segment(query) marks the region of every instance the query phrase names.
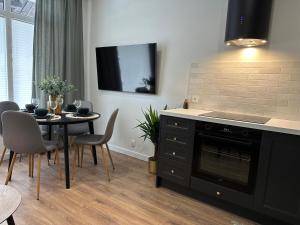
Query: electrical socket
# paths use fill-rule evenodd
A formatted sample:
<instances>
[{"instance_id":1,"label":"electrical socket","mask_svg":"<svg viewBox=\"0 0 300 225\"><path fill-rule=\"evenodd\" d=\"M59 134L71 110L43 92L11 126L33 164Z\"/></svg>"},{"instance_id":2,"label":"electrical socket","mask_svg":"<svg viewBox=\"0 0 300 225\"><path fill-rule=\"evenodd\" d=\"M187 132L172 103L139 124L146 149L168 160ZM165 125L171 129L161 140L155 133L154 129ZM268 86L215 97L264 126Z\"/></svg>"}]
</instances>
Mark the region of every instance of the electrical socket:
<instances>
[{"instance_id":1,"label":"electrical socket","mask_svg":"<svg viewBox=\"0 0 300 225\"><path fill-rule=\"evenodd\" d=\"M199 96L197 95L192 95L191 98L191 102L194 103L198 103L199 101Z\"/></svg>"},{"instance_id":2,"label":"electrical socket","mask_svg":"<svg viewBox=\"0 0 300 225\"><path fill-rule=\"evenodd\" d=\"M131 141L131 147L134 148L136 147L136 142L133 138Z\"/></svg>"}]
</instances>

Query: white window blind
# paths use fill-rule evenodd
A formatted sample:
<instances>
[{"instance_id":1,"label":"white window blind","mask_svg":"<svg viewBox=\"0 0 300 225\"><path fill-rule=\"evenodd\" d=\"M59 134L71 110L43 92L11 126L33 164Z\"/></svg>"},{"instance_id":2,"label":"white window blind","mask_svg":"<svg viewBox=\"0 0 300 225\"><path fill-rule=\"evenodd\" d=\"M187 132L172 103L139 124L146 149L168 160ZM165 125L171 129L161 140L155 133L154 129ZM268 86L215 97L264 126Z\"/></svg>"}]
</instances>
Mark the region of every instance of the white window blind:
<instances>
[{"instance_id":1,"label":"white window blind","mask_svg":"<svg viewBox=\"0 0 300 225\"><path fill-rule=\"evenodd\" d=\"M21 22L16 20L12 20L12 41L13 75L13 91L14 101L18 103L21 108L25 107L25 104L31 103L32 87L32 73L33 55L32 57L33 49L33 37L34 27L32 24Z\"/></svg>"},{"instance_id":2,"label":"white window blind","mask_svg":"<svg viewBox=\"0 0 300 225\"><path fill-rule=\"evenodd\" d=\"M9 100L14 101L18 104L20 108L24 108L26 103L27 104L31 102L32 88L32 76L33 54L33 42L34 24L35 4L35 0L0 0L0 101Z\"/></svg>"},{"instance_id":3,"label":"white window blind","mask_svg":"<svg viewBox=\"0 0 300 225\"><path fill-rule=\"evenodd\" d=\"M7 43L6 36L6 26L5 19L0 17L0 101L3 101L8 100L8 81L7 62L7 52L6 41Z\"/></svg>"}]
</instances>

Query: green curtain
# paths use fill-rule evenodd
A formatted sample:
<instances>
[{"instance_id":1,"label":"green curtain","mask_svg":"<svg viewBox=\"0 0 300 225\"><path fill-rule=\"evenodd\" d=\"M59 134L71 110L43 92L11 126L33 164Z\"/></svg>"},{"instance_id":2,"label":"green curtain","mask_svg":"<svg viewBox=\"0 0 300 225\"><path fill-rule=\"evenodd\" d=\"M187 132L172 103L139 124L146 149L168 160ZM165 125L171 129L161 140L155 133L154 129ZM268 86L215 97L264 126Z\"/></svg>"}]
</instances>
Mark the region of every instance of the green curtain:
<instances>
[{"instance_id":1,"label":"green curtain","mask_svg":"<svg viewBox=\"0 0 300 225\"><path fill-rule=\"evenodd\" d=\"M48 75L58 75L69 82L75 85L77 91L74 92L65 96L65 102L68 103L72 102L75 98L84 99L84 70L83 47L82 8L82 0L36 0L36 6L33 53L33 97L39 96L42 106L46 106L47 97L38 87L39 82Z\"/></svg>"}]
</instances>

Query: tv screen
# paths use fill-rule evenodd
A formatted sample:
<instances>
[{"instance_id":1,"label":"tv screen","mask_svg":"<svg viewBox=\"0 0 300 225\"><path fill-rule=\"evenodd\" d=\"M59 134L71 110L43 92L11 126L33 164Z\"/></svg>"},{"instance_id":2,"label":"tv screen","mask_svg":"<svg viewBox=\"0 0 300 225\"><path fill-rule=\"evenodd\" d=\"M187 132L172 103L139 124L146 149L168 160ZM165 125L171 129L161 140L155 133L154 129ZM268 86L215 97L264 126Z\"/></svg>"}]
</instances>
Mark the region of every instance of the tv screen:
<instances>
[{"instance_id":1,"label":"tv screen","mask_svg":"<svg viewBox=\"0 0 300 225\"><path fill-rule=\"evenodd\" d=\"M98 81L98 88L102 90L106 90L128 92L140 93L155 94L156 90L156 43L151 43L149 44L145 44L121 46L100 47L96 48L97 69Z\"/></svg>"}]
</instances>

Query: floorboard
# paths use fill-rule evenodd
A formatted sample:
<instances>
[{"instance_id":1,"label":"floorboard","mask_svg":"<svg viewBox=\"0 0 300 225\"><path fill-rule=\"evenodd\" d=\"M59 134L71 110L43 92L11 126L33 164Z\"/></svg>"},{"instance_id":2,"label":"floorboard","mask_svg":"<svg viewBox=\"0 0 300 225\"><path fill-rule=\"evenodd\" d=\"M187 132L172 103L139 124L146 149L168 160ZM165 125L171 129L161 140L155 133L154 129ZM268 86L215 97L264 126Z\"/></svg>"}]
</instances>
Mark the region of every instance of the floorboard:
<instances>
[{"instance_id":1,"label":"floorboard","mask_svg":"<svg viewBox=\"0 0 300 225\"><path fill-rule=\"evenodd\" d=\"M36 201L36 177L32 178L28 177L28 159L25 157L20 163L17 159L13 173L12 181L8 184L14 187L22 193L22 204L14 215L16 224L21 225L67 225L65 224L79 225L83 224L88 225L145 225L247 225L257 225L256 223L220 209L185 196L179 194L164 188L157 189L154 185L155 177L147 173L147 163L118 153L112 153L116 168L113 173L111 169L111 182L107 182L105 174L101 165L94 166L92 162L92 158L89 151L85 151L83 168L78 168L76 177L71 183L71 189L67 191L64 187L64 180L59 180L56 171L56 165L47 166L45 156L42 162L41 185L40 200ZM7 170L7 162L4 162L0 169L0 182L4 183ZM63 156L61 152L61 162L63 162ZM35 165L35 177L36 175L36 163Z\"/></svg>"}]
</instances>

